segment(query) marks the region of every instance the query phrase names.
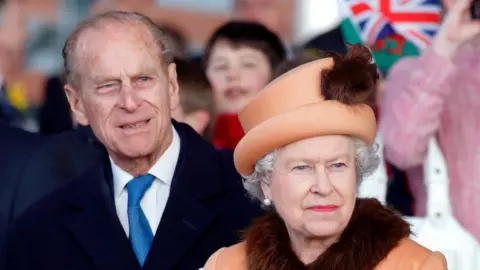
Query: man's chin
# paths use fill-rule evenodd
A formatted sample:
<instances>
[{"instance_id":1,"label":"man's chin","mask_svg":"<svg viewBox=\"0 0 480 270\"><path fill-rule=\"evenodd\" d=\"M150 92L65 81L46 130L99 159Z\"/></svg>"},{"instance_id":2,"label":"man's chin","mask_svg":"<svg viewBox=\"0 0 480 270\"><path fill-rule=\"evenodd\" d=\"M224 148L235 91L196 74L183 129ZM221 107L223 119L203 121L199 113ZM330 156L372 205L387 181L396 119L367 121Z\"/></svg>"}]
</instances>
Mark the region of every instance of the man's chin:
<instances>
[{"instance_id":1,"label":"man's chin","mask_svg":"<svg viewBox=\"0 0 480 270\"><path fill-rule=\"evenodd\" d=\"M131 149L125 149L122 151L121 151L124 157L131 159L135 159L147 157L153 155L153 151L150 149L144 149L138 148L134 149L130 148Z\"/></svg>"},{"instance_id":2,"label":"man's chin","mask_svg":"<svg viewBox=\"0 0 480 270\"><path fill-rule=\"evenodd\" d=\"M154 149L154 147L147 145L137 144L125 142L124 141L124 145L117 148L116 154L121 157L125 159L136 159L146 157L153 155Z\"/></svg>"}]
</instances>

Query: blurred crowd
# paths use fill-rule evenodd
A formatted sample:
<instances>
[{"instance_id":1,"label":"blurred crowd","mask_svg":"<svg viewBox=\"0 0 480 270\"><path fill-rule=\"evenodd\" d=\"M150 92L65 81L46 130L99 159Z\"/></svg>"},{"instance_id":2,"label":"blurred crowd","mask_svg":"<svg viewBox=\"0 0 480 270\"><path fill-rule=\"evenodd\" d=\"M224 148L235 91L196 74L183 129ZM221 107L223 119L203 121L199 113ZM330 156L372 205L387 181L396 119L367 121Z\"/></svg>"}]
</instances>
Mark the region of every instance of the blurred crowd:
<instances>
[{"instance_id":1,"label":"blurred crowd","mask_svg":"<svg viewBox=\"0 0 480 270\"><path fill-rule=\"evenodd\" d=\"M24 145L17 148L9 142L0 152L0 167L15 165L20 172L26 163L35 168L21 178L39 176L36 183L8 184L0 182L1 219L0 244L6 237L6 229L23 211L58 187L41 184L42 173L62 161L60 178L75 178L89 165L89 149L84 149L78 138L68 135L76 129L95 144L105 144L96 132L84 127L92 124L80 115L75 90L65 87L71 67L63 62L68 53L65 42L80 22L108 11L138 12L148 17L157 24L165 40L165 49L175 65L179 91L179 105L170 115L174 122L187 124L218 150L234 150L246 134L238 115L271 81L292 68L292 62L302 63L321 58L329 52L346 54L349 44L362 43L369 48L379 69L380 79L373 94L365 101L374 110L382 140L388 176L387 203L405 216L425 216L428 197L423 179L423 164L430 139L435 136L445 157L449 179L449 193L454 217L476 239L480 242L480 180L480 146L477 132L480 128L480 78L480 21L472 20L470 0L455 0L431 1L439 9L429 22L417 22L435 26L424 31L427 35L398 30L393 24L378 32L373 39L360 31L364 25L355 25L355 18L342 15L326 23L305 13L305 18L297 21L297 27L309 27L308 33L299 38L284 35L285 22L283 13L287 1L273 0L233 0L231 17L221 24L208 38L201 53L193 52L186 37L164 19L172 15L153 0L111 0L107 1L53 0L5 0L1 2L0 49L0 120L2 124L29 132L15 137L26 136ZM63 141L55 147L64 151L68 148L78 156L69 160L69 154L55 153L55 159L32 165L46 154L39 145L49 145L45 138L55 138ZM327 0L333 2L345 2L338 7L348 8L351 1ZM352 24L357 28L357 34L352 34ZM195 25L186 25L191 29L195 30ZM3 136L0 132L0 140L8 140ZM10 179L17 179L15 171ZM93 111L99 115L106 112ZM41 156L27 160L31 156ZM76 162L83 157L84 162Z\"/></svg>"}]
</instances>

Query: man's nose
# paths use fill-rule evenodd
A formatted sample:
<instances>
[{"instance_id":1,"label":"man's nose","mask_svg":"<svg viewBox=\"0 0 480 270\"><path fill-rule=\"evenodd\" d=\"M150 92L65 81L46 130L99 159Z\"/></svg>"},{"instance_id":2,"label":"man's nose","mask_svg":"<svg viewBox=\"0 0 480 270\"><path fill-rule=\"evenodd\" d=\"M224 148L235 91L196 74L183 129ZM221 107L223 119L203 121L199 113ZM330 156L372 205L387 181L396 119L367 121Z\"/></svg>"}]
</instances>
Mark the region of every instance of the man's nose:
<instances>
[{"instance_id":1,"label":"man's nose","mask_svg":"<svg viewBox=\"0 0 480 270\"><path fill-rule=\"evenodd\" d=\"M134 111L139 107L141 103L141 99L138 96L138 94L132 87L128 86L124 86L126 87L122 87L121 95L119 99L119 106L129 112L133 112Z\"/></svg>"}]
</instances>

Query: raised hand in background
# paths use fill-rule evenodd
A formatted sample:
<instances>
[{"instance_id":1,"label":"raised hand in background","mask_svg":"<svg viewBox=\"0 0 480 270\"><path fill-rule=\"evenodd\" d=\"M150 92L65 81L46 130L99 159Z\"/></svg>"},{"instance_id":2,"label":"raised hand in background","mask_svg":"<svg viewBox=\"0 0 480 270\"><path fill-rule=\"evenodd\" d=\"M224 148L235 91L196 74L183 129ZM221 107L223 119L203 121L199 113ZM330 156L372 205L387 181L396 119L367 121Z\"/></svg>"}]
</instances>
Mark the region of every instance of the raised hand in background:
<instances>
[{"instance_id":1,"label":"raised hand in background","mask_svg":"<svg viewBox=\"0 0 480 270\"><path fill-rule=\"evenodd\" d=\"M444 0L448 10L441 27L431 46L436 53L446 58L450 58L454 56L460 46L479 37L480 31L480 20L472 20L470 12L470 7L473 1L474 0Z\"/></svg>"}]
</instances>

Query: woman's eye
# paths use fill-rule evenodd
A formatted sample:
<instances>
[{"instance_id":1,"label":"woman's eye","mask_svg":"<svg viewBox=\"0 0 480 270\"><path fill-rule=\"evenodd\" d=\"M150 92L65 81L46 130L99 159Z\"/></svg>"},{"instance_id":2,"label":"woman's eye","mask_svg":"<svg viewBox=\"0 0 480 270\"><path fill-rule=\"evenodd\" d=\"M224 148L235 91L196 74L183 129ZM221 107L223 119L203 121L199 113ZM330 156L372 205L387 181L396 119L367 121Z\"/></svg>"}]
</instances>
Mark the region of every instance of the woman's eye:
<instances>
[{"instance_id":1,"label":"woman's eye","mask_svg":"<svg viewBox=\"0 0 480 270\"><path fill-rule=\"evenodd\" d=\"M310 168L310 166L306 165L297 165L299 166L295 166L293 169L293 170L300 171L304 171Z\"/></svg>"},{"instance_id":2,"label":"woman's eye","mask_svg":"<svg viewBox=\"0 0 480 270\"><path fill-rule=\"evenodd\" d=\"M346 167L346 164L344 163L335 163L331 165L335 168L341 168Z\"/></svg>"}]
</instances>

